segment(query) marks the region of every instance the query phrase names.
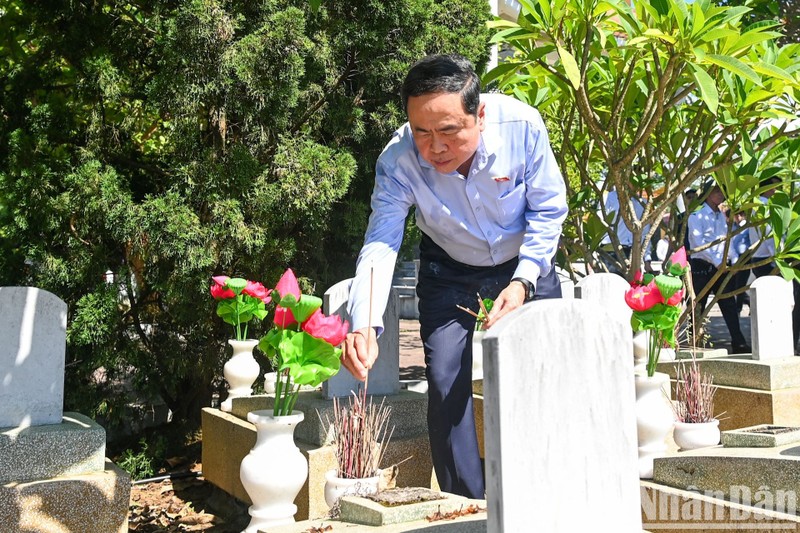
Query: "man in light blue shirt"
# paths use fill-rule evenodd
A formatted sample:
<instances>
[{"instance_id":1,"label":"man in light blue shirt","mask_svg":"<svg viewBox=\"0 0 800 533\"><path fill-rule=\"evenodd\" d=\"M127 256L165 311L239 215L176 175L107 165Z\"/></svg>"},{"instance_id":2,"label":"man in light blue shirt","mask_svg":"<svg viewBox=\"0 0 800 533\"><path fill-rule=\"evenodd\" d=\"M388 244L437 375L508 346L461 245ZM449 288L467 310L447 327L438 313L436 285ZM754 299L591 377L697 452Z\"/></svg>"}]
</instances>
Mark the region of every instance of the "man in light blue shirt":
<instances>
[{"instance_id":1,"label":"man in light blue shirt","mask_svg":"<svg viewBox=\"0 0 800 533\"><path fill-rule=\"evenodd\" d=\"M710 291L720 295L727 290L723 282L726 277L722 276L714 280L718 270L726 265L729 259L726 253L726 241L728 233L728 223L725 213L719 208L725 198L720 188L713 182L709 182L704 191L705 202L700 209L690 214L688 222L688 237L692 252L690 259L693 289L695 296L709 286L708 292L696 302L695 311L698 316L704 311ZM716 300L731 336L732 354L752 353L741 330L737 305L734 296Z\"/></svg>"},{"instance_id":2,"label":"man in light blue shirt","mask_svg":"<svg viewBox=\"0 0 800 533\"><path fill-rule=\"evenodd\" d=\"M425 57L411 68L400 92L409 121L396 132L378 159L370 220L351 290L349 306L353 330L344 342L342 362L356 378L364 380L377 355L376 335L384 329L381 320L386 305L397 253L401 244L406 216L413 205L416 209L416 222L422 233L418 287L421 338L424 344L429 391L428 422L433 462L441 490L483 499L484 484L474 424L471 392L472 338L476 320L456 306L477 310L477 294L496 300L485 326L490 327L506 314L535 297L560 297L560 287L552 265L567 210L565 188L540 114L529 106L502 94L480 95L480 82L469 61L459 55Z\"/></svg>"}]
</instances>

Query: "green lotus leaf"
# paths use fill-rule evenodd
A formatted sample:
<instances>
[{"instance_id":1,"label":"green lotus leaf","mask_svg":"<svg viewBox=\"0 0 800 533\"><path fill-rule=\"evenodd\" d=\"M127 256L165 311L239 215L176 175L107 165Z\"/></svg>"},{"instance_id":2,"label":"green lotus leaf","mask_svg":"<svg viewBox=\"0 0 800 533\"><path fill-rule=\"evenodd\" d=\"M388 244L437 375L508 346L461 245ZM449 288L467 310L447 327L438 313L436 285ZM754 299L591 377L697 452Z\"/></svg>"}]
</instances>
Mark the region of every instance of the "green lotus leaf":
<instances>
[{"instance_id":1,"label":"green lotus leaf","mask_svg":"<svg viewBox=\"0 0 800 533\"><path fill-rule=\"evenodd\" d=\"M341 350L335 349L328 343L323 340L314 337L304 332L297 332L285 329L278 345L281 362L280 370L288 369L290 375L295 383L301 385L317 386L337 373L340 367L340 356Z\"/></svg>"},{"instance_id":2,"label":"green lotus leaf","mask_svg":"<svg viewBox=\"0 0 800 533\"><path fill-rule=\"evenodd\" d=\"M666 301L682 288L682 283L680 278L660 274L655 277L655 282L664 300Z\"/></svg>"},{"instance_id":3,"label":"green lotus leaf","mask_svg":"<svg viewBox=\"0 0 800 533\"><path fill-rule=\"evenodd\" d=\"M227 288L233 290L238 296L247 285L247 280L240 278L229 278L226 283Z\"/></svg>"},{"instance_id":4,"label":"green lotus leaf","mask_svg":"<svg viewBox=\"0 0 800 533\"><path fill-rule=\"evenodd\" d=\"M322 299L318 297L309 295L301 295L300 300L292 307L290 307L291 311L298 323L303 323L318 309L322 307Z\"/></svg>"}]
</instances>

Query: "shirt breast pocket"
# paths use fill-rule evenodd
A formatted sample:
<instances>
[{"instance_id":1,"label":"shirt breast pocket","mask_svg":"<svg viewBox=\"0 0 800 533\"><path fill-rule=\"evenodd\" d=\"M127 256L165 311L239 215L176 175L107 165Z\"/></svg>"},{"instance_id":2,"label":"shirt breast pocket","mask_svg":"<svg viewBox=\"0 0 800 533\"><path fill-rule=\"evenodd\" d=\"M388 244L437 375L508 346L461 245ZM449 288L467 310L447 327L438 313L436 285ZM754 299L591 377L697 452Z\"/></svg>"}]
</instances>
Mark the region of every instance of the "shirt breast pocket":
<instances>
[{"instance_id":1,"label":"shirt breast pocket","mask_svg":"<svg viewBox=\"0 0 800 533\"><path fill-rule=\"evenodd\" d=\"M526 187L523 181L509 190L503 191L497 199L497 217L498 221L502 226L507 227L511 226L523 217L525 209L527 203L525 195Z\"/></svg>"}]
</instances>

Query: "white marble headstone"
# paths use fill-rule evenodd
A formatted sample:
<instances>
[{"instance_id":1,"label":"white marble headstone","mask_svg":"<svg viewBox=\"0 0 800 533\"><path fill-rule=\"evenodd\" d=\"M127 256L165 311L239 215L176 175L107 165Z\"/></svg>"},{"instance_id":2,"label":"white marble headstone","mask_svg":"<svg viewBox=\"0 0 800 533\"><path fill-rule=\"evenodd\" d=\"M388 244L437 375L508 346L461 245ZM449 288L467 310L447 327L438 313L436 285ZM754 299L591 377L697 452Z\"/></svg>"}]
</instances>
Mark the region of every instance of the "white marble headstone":
<instances>
[{"instance_id":1,"label":"white marble headstone","mask_svg":"<svg viewBox=\"0 0 800 533\"><path fill-rule=\"evenodd\" d=\"M593 273L581 279L575 286L575 298L597 302L627 323L629 324L632 312L624 299L625 292L630 288L630 284L620 275L612 273Z\"/></svg>"},{"instance_id":2,"label":"white marble headstone","mask_svg":"<svg viewBox=\"0 0 800 533\"><path fill-rule=\"evenodd\" d=\"M367 393L377 395L389 395L398 394L400 389L399 372L399 324L398 301L396 291L392 289L389 296L387 306L383 316L384 330L378 340L379 355L373 367L369 373ZM335 314L345 319L350 320L347 310L347 305L352 278L337 283L326 291L323 297L323 312L327 315ZM338 397L349 396L352 391L357 392L359 383L343 366L339 372L323 384L323 396L327 399Z\"/></svg>"},{"instance_id":3,"label":"white marble headstone","mask_svg":"<svg viewBox=\"0 0 800 533\"><path fill-rule=\"evenodd\" d=\"M575 284L571 278L570 273L561 267L555 266L556 271L560 285L562 294L562 298L566 299L570 299L574 298L575 290Z\"/></svg>"},{"instance_id":4,"label":"white marble headstone","mask_svg":"<svg viewBox=\"0 0 800 533\"><path fill-rule=\"evenodd\" d=\"M750 300L750 311L752 346L752 358L756 360L774 359L794 355L792 328L793 290L791 282L777 276L763 276L755 280L751 285L749 290Z\"/></svg>"},{"instance_id":5,"label":"white marble headstone","mask_svg":"<svg viewBox=\"0 0 800 533\"><path fill-rule=\"evenodd\" d=\"M553 299L537 301L517 309L488 331L484 339L484 425L488 508L487 529L489 533L540 531L551 533L572 533L576 531L610 531L629 532L642 531L633 374L630 369L632 338L630 325L600 304L592 301Z\"/></svg>"},{"instance_id":6,"label":"white marble headstone","mask_svg":"<svg viewBox=\"0 0 800 533\"><path fill-rule=\"evenodd\" d=\"M0 428L37 426L62 423L63 408L67 304L50 292L31 287L0 287Z\"/></svg>"}]
</instances>

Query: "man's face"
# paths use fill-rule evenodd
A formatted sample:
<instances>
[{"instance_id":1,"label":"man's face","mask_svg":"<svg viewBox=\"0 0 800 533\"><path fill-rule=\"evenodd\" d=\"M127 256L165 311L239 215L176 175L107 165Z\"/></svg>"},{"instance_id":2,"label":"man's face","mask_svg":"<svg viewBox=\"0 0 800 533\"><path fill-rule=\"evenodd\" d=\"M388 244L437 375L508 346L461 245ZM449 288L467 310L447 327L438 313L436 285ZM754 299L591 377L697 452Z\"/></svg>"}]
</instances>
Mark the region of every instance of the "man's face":
<instances>
[{"instance_id":1,"label":"man's face","mask_svg":"<svg viewBox=\"0 0 800 533\"><path fill-rule=\"evenodd\" d=\"M722 192L718 187L714 187L707 198L707 202L711 207L716 209L720 204L724 202L725 198Z\"/></svg>"},{"instance_id":2,"label":"man's face","mask_svg":"<svg viewBox=\"0 0 800 533\"><path fill-rule=\"evenodd\" d=\"M408 118L415 143L423 158L431 164L441 173L448 173L458 170L462 174L466 174L479 144L480 134L484 128L484 103L479 105L477 118L465 112L462 103L460 93L435 93L409 97L407 107Z\"/></svg>"}]
</instances>

